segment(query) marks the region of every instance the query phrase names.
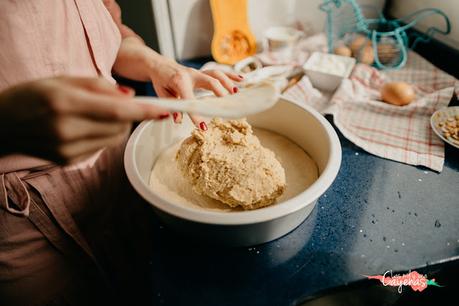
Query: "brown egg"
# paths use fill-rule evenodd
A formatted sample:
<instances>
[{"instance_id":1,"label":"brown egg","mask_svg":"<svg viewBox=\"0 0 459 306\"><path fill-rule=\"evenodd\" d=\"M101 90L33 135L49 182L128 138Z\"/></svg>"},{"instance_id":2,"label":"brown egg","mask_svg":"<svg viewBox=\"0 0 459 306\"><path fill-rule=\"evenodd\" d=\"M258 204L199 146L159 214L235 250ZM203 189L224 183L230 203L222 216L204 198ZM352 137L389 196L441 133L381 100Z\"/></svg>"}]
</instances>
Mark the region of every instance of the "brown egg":
<instances>
[{"instance_id":1,"label":"brown egg","mask_svg":"<svg viewBox=\"0 0 459 306\"><path fill-rule=\"evenodd\" d=\"M381 98L384 102L395 105L400 106L406 105L410 103L415 99L416 95L413 87L409 84L405 82L390 82L384 84L381 89Z\"/></svg>"},{"instance_id":2,"label":"brown egg","mask_svg":"<svg viewBox=\"0 0 459 306\"><path fill-rule=\"evenodd\" d=\"M379 43L377 47L378 57L380 62L384 64L390 63L390 62L394 60L397 55L398 57L398 50L393 44L387 43Z\"/></svg>"},{"instance_id":3,"label":"brown egg","mask_svg":"<svg viewBox=\"0 0 459 306\"><path fill-rule=\"evenodd\" d=\"M354 56L356 57L359 52L360 48L361 50L364 45L366 45L368 46L372 44L371 43L366 37L361 35L357 35L351 42L349 46Z\"/></svg>"},{"instance_id":4,"label":"brown egg","mask_svg":"<svg viewBox=\"0 0 459 306\"><path fill-rule=\"evenodd\" d=\"M339 46L334 49L334 53L338 55L349 57L351 57L352 54L351 49L346 46Z\"/></svg>"},{"instance_id":5,"label":"brown egg","mask_svg":"<svg viewBox=\"0 0 459 306\"><path fill-rule=\"evenodd\" d=\"M374 51L372 47L367 45L368 46L363 47L363 49L361 49L358 55L357 60L362 63L370 65L373 64L374 60Z\"/></svg>"}]
</instances>

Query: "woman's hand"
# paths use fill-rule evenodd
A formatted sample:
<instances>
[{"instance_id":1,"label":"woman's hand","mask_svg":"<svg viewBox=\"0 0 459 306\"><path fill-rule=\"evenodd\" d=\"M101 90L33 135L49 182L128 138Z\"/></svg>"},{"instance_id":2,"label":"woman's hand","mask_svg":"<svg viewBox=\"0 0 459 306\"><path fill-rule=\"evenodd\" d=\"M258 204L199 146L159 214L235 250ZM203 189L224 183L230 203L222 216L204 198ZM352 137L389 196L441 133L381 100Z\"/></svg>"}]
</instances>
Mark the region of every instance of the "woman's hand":
<instances>
[{"instance_id":1,"label":"woman's hand","mask_svg":"<svg viewBox=\"0 0 459 306\"><path fill-rule=\"evenodd\" d=\"M232 81L242 81L241 77L232 73L224 73L220 71L212 70L202 72L192 68L188 68L178 64L174 61L164 59L152 73L151 77L155 90L160 97L172 97L184 99L190 99L194 98L193 88L200 88L210 90L217 96L224 96L228 94L232 94L237 93L238 89ZM194 115L190 115L191 119L196 126L204 130L207 129L204 121L201 117ZM182 119L182 113L173 113L173 118L176 123L180 123Z\"/></svg>"},{"instance_id":2,"label":"woman's hand","mask_svg":"<svg viewBox=\"0 0 459 306\"><path fill-rule=\"evenodd\" d=\"M242 76L232 73L224 73L220 71L213 70L207 71L199 71L195 69L185 67L170 59L164 57L160 55L146 46L141 41L134 37L128 37L123 40L117 59L114 65L114 71L122 76L137 80L144 81L151 80L159 97L170 97L186 99L190 99L194 97L193 91L196 87L213 91L216 96L222 96L235 93L239 90L235 85L234 81L238 82L242 80ZM195 116L190 116L194 124L202 129L206 129L206 125L202 118ZM178 123L182 120L182 113L174 113L174 121Z\"/></svg>"},{"instance_id":3,"label":"woman's hand","mask_svg":"<svg viewBox=\"0 0 459 306\"><path fill-rule=\"evenodd\" d=\"M101 78L81 78L59 77L58 78L46 79L25 83L10 88L0 94L0 137L3 141L0 150L0 154L6 154L15 152L24 153L61 163L67 163L84 158L104 147L119 144L129 131L131 122L147 119L164 119L170 115L167 111L153 106L135 103L130 101L134 94L133 90L125 87L118 87Z\"/></svg>"}]
</instances>

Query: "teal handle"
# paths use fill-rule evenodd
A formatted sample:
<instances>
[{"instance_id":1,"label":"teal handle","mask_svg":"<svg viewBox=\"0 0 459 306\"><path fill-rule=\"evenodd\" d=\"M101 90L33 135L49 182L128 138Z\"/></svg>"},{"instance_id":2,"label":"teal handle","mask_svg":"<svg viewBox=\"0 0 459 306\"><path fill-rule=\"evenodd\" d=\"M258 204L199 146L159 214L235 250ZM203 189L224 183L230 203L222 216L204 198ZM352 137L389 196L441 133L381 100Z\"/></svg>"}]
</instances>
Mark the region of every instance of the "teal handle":
<instances>
[{"instance_id":1,"label":"teal handle","mask_svg":"<svg viewBox=\"0 0 459 306\"><path fill-rule=\"evenodd\" d=\"M378 19L366 19L363 15L360 7L355 0L326 0L319 6L322 11L327 13L327 40L329 52L332 53L335 40L343 37L343 29L339 23L349 24L349 22L353 22L355 26L348 32L356 32L364 34L371 38L374 50L375 60L374 66L381 69L386 69L390 68L395 69L403 67L407 60L408 37L407 30L416 25L420 20L432 15L439 15L444 18L446 26L444 30L433 27L429 27L425 33L416 35L417 36L410 47L414 49L419 42L428 42L437 32L445 35L449 34L451 30L450 20L444 12L435 8L428 8L419 10L402 18L393 20L387 20L381 13ZM379 59L377 47L378 40L384 37L396 38L396 46L400 52L399 61L395 64L388 66L381 63ZM382 23L388 25L391 31L381 32L371 29L372 25L377 25ZM339 14L339 10L345 11L346 21L338 19L338 25L334 19Z\"/></svg>"},{"instance_id":2,"label":"teal handle","mask_svg":"<svg viewBox=\"0 0 459 306\"><path fill-rule=\"evenodd\" d=\"M374 64L377 68L382 69L398 69L402 67L406 64L407 60L407 56L408 56L403 37L402 37L401 33L405 33L402 31L395 30L394 33L398 47L401 53L399 62L394 65L388 66L387 66L380 62L378 53L376 31L373 31L372 36L372 43L375 57L375 61Z\"/></svg>"}]
</instances>

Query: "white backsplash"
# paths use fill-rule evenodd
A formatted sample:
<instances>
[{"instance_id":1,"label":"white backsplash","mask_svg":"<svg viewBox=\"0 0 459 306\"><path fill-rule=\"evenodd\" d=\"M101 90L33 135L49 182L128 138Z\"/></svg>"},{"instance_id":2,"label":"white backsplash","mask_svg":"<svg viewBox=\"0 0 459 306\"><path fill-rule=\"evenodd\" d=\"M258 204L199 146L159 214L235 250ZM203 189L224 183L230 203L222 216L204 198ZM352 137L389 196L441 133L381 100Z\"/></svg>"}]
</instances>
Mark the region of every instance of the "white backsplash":
<instances>
[{"instance_id":1,"label":"white backsplash","mask_svg":"<svg viewBox=\"0 0 459 306\"><path fill-rule=\"evenodd\" d=\"M178 59L185 59L209 55L213 29L211 14L208 0L166 0L168 1L172 32L175 55ZM320 0L248 0L248 10L250 26L258 41L262 39L264 31L271 25L282 25L289 24L297 20L310 32L318 32L324 30L325 13L319 10L318 6L323 2ZM384 4L385 0L360 0L359 3L375 5L375 7L382 8Z\"/></svg>"}]
</instances>

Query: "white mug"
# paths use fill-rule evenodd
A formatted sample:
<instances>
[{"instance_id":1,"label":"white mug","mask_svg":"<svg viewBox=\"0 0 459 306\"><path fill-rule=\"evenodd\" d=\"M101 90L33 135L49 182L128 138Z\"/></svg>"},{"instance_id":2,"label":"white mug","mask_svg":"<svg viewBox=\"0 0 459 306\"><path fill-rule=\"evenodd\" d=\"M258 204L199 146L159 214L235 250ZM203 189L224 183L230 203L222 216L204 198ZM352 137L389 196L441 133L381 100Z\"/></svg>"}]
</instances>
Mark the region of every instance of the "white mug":
<instances>
[{"instance_id":1,"label":"white mug","mask_svg":"<svg viewBox=\"0 0 459 306\"><path fill-rule=\"evenodd\" d=\"M273 52L279 55L283 58L288 58L292 57L294 46L303 35L304 33L291 27L279 26L275 26L267 29L264 34L265 40L265 49L269 51L269 52Z\"/></svg>"}]
</instances>

